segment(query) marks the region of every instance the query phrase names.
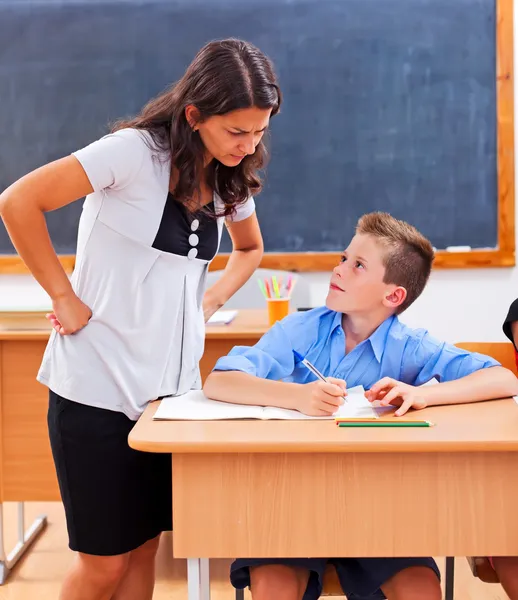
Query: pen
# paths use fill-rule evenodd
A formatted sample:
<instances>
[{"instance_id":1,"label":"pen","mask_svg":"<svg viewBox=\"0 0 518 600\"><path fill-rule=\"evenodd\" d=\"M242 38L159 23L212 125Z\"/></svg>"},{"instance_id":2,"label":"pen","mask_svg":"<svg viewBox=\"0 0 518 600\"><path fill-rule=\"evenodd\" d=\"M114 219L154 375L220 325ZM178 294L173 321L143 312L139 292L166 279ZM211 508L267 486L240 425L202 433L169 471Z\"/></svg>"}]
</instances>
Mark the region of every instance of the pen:
<instances>
[{"instance_id":1,"label":"pen","mask_svg":"<svg viewBox=\"0 0 518 600\"><path fill-rule=\"evenodd\" d=\"M311 364L308 360L302 357L298 352L294 350L294 354L297 360L298 360L319 379L327 383L328 381L318 370L315 366ZM345 401L343 402L347 402L347 399L343 396L340 397Z\"/></svg>"}]
</instances>

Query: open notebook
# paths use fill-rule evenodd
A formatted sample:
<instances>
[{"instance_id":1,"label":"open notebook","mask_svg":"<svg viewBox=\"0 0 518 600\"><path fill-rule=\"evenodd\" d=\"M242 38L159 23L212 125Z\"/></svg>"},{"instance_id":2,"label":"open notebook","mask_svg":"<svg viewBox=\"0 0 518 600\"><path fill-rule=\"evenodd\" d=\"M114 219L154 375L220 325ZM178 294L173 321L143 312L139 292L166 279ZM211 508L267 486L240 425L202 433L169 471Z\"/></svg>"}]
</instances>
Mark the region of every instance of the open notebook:
<instances>
[{"instance_id":1,"label":"open notebook","mask_svg":"<svg viewBox=\"0 0 518 600\"><path fill-rule=\"evenodd\" d=\"M379 417L376 412L364 396L364 389L361 385L348 390L347 401L340 407L335 415L328 417L313 417L305 415L298 411L279 408L232 404L208 399L202 391L192 391L180 396L168 396L163 399L154 416L155 420L220 420L243 419L259 419L263 420L276 419L284 420L331 419L337 417L366 419Z\"/></svg>"}]
</instances>

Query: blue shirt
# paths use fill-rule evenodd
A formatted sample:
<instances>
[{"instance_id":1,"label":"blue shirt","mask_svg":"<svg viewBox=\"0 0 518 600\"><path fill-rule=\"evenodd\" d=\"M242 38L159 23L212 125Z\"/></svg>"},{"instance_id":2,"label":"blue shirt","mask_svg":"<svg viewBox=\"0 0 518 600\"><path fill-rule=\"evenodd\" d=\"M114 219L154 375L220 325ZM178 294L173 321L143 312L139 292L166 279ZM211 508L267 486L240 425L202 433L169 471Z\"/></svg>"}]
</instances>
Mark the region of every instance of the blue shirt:
<instances>
[{"instance_id":1,"label":"blue shirt","mask_svg":"<svg viewBox=\"0 0 518 600\"><path fill-rule=\"evenodd\" d=\"M309 311L294 313L272 327L254 347L237 346L226 356L218 360L213 370L240 371L266 379L291 381L297 383L309 383L317 378L295 359L294 350L306 358L324 375L345 380L349 388L360 384L367 390L380 379L387 376L411 385L421 385L435 378L440 382L458 379L483 368L500 365L495 359L476 353L472 353L434 339L426 330L410 328L401 323L395 315L384 321L369 338L359 344L346 355L345 350L345 335L341 324L342 314L323 307Z\"/></svg>"}]
</instances>

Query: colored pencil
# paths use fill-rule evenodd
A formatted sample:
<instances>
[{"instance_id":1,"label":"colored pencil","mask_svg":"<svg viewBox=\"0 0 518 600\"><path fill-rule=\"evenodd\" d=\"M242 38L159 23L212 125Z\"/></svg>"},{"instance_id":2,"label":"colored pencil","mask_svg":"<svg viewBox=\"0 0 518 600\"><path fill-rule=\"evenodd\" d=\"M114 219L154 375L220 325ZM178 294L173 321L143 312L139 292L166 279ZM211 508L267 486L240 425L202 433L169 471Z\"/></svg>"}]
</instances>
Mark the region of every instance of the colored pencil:
<instances>
[{"instance_id":1,"label":"colored pencil","mask_svg":"<svg viewBox=\"0 0 518 600\"><path fill-rule=\"evenodd\" d=\"M272 296L268 279L265 279L264 282L267 293L267 297L269 298L273 297Z\"/></svg>"},{"instance_id":2,"label":"colored pencil","mask_svg":"<svg viewBox=\"0 0 518 600\"><path fill-rule=\"evenodd\" d=\"M276 297L279 298L281 297L278 283L277 279L275 275L273 275L271 279L272 281L272 286Z\"/></svg>"},{"instance_id":3,"label":"colored pencil","mask_svg":"<svg viewBox=\"0 0 518 600\"><path fill-rule=\"evenodd\" d=\"M261 279L258 278L258 284L261 291L264 297L266 298L268 297L264 283Z\"/></svg>"},{"instance_id":4,"label":"colored pencil","mask_svg":"<svg viewBox=\"0 0 518 600\"><path fill-rule=\"evenodd\" d=\"M341 422L337 423L338 427L407 427L430 427L434 425L430 422L424 421L403 422L393 421L374 420L369 422L365 421L361 421L353 422L355 421Z\"/></svg>"}]
</instances>

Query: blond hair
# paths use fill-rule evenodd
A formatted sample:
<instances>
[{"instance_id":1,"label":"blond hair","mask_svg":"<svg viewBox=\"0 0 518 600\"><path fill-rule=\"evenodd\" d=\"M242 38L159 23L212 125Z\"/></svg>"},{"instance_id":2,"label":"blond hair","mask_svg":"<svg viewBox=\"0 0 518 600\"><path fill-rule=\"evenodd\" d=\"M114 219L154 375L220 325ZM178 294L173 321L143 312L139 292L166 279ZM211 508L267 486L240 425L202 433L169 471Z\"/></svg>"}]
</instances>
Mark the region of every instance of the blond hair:
<instances>
[{"instance_id":1,"label":"blond hair","mask_svg":"<svg viewBox=\"0 0 518 600\"><path fill-rule=\"evenodd\" d=\"M407 292L406 300L397 308L396 313L400 313L407 309L420 295L424 289L429 278L434 258L434 250L429 240L420 233L417 229L406 222L397 219L386 213L374 212L365 215L359 219L356 229L357 234L369 235L387 250L382 258L385 269L384 283L393 284L404 287Z\"/></svg>"}]
</instances>

